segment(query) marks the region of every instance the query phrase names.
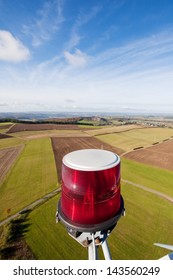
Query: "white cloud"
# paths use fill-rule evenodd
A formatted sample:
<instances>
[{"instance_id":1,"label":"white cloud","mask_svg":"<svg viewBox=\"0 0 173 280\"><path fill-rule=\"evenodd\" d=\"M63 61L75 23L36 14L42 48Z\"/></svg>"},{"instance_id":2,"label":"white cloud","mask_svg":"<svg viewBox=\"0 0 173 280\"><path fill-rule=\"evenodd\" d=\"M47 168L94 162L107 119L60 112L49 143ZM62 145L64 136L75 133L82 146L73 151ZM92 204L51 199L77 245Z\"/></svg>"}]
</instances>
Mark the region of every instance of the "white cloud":
<instances>
[{"instance_id":1,"label":"white cloud","mask_svg":"<svg viewBox=\"0 0 173 280\"><path fill-rule=\"evenodd\" d=\"M0 30L0 60L16 62L27 60L30 58L30 53L28 49L16 38L9 32L8 31Z\"/></svg>"},{"instance_id":2,"label":"white cloud","mask_svg":"<svg viewBox=\"0 0 173 280\"><path fill-rule=\"evenodd\" d=\"M72 99L67 98L66 100L65 98L65 102L69 103L73 103L76 102Z\"/></svg>"},{"instance_id":3,"label":"white cloud","mask_svg":"<svg viewBox=\"0 0 173 280\"><path fill-rule=\"evenodd\" d=\"M101 7L99 6L93 6L89 13L85 12L86 13L79 13L73 26L72 27L70 38L66 48L69 50L70 50L74 47L76 47L84 36L79 35L79 29L83 26L87 24L89 22L94 18L95 18L97 14L98 14L101 9Z\"/></svg>"},{"instance_id":4,"label":"white cloud","mask_svg":"<svg viewBox=\"0 0 173 280\"><path fill-rule=\"evenodd\" d=\"M82 38L77 32L78 31L74 29L71 33L71 36L69 41L67 45L67 49L71 49L76 46L78 45Z\"/></svg>"},{"instance_id":5,"label":"white cloud","mask_svg":"<svg viewBox=\"0 0 173 280\"><path fill-rule=\"evenodd\" d=\"M84 66L86 65L88 60L88 56L84 53L82 52L78 49L77 48L74 54L68 53L70 52L65 51L64 54L66 60L70 65L78 67L78 66L81 67L79 66Z\"/></svg>"},{"instance_id":6,"label":"white cloud","mask_svg":"<svg viewBox=\"0 0 173 280\"><path fill-rule=\"evenodd\" d=\"M41 9L37 11L37 14L33 21L28 24L23 25L23 33L28 36L32 37L32 44L34 47L38 47L44 43L45 41L49 41L52 37L59 29L64 20L63 13L63 1L61 0L52 0L54 1L45 2Z\"/></svg>"},{"instance_id":7,"label":"white cloud","mask_svg":"<svg viewBox=\"0 0 173 280\"><path fill-rule=\"evenodd\" d=\"M74 52L70 52L66 51L62 56L56 57L37 65L31 65L18 70L10 65L1 71L0 87L4 89L1 94L1 103L14 103L15 99L23 102L23 108L27 107L30 101L34 101L41 102L55 110L68 110L68 108L82 108L87 108L87 110L115 110L120 111L124 110L163 111L167 112L172 110L173 102L172 90L173 86L173 81L172 77L173 69L173 32L161 33L154 37L143 38L117 48L108 49L107 51L96 53L95 57L89 56L78 49ZM7 99L8 95L9 101Z\"/></svg>"},{"instance_id":8,"label":"white cloud","mask_svg":"<svg viewBox=\"0 0 173 280\"><path fill-rule=\"evenodd\" d=\"M6 107L8 105L5 103L0 103L0 107Z\"/></svg>"}]
</instances>

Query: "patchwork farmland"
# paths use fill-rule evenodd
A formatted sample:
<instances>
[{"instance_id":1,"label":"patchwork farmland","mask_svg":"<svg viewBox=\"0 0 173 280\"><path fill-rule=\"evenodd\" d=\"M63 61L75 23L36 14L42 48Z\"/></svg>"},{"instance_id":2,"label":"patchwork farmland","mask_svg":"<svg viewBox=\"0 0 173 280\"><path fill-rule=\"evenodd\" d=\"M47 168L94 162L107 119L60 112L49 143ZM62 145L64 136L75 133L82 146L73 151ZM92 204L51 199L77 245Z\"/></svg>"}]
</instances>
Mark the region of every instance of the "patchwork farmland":
<instances>
[{"instance_id":1,"label":"patchwork farmland","mask_svg":"<svg viewBox=\"0 0 173 280\"><path fill-rule=\"evenodd\" d=\"M120 221L110 237L110 246L113 259L156 259L163 253L153 246L156 239L159 240L164 236L167 241L172 242L172 236L171 231L172 225L173 213L168 214L172 207L172 203L162 198L158 195L146 192L143 188L137 189L134 183L130 181L130 184L122 182L122 193L125 200L125 206L127 210L127 216ZM48 259L87 259L87 254L86 250L82 250L79 244L78 244L68 236L64 227L62 224L55 225L54 219L51 213L56 210L58 197L47 204L42 206L31 214L32 226L26 238L29 245L33 250L34 254L41 259L45 257ZM90 138L75 138L71 139L65 138L54 138L52 141L55 157L59 180L61 175L60 169L63 155L76 149L76 144L78 148L93 148L93 143L95 148L100 148L100 141ZM165 177L169 177L169 181L173 181L173 172L167 173L164 171L159 175L160 170L156 168L150 168L150 172L156 176L157 173L156 188L164 193L164 189L166 189L166 193L173 196L172 187L165 182ZM142 180L152 189L156 187L152 183L153 177L149 178L146 182L146 176L149 175L142 164L128 162L123 160L122 163L122 168L128 169L133 180L134 175L132 171L137 169L141 177L140 184ZM42 218L42 213L47 211L47 215L46 220ZM45 244L46 250L42 246L41 239L45 238ZM52 232L48 231L47 224L51 224ZM130 178L127 173L124 178ZM113 148L108 145L109 149L113 150ZM35 242L37 242L38 246L34 246ZM63 244L62 236L64 236L64 242Z\"/></svg>"},{"instance_id":2,"label":"patchwork farmland","mask_svg":"<svg viewBox=\"0 0 173 280\"><path fill-rule=\"evenodd\" d=\"M77 125L73 125L49 124L16 124L10 128L7 133L14 133L24 131L34 131L51 130L77 130L79 129Z\"/></svg>"},{"instance_id":3,"label":"patchwork farmland","mask_svg":"<svg viewBox=\"0 0 173 280\"><path fill-rule=\"evenodd\" d=\"M13 137L0 139L0 167L9 161L9 166L7 172L0 168L0 177L4 171L3 179L0 183L0 221L4 221L0 228L0 258L8 259L12 258L19 259L87 259L87 252L68 236L63 225L55 223L55 214L59 195L53 192L60 187L61 177L61 167L62 157L67 153L78 149L95 148L111 150L121 156L122 184L121 189L125 201L126 215L120 221L110 237L109 242L113 259L156 259L166 254L166 250L153 246L154 242L173 244L172 227L173 229L173 221L172 203L158 194L159 192L173 198L173 172L168 165L156 167L161 157L167 162L171 161L173 129L164 128L148 128L137 125L106 127L90 130L86 127L68 125L42 126L33 126L29 124L16 124L2 133ZM19 225L20 229L28 229L21 233L20 245L13 236L13 243L8 243L8 236L13 234L12 229L15 223ZM33 203L44 197L49 193L53 193L54 198L42 199L41 203L26 213L22 210ZM14 250L11 256L2 252L10 252L11 246ZM15 212L19 217L13 221L12 216ZM18 152L17 157L12 161L14 151ZM22 253L19 248L27 248L26 253ZM11 217L12 221L4 223L5 219ZM147 188L156 192L150 193ZM144 148L137 150L132 150L140 147ZM140 153L150 153L145 156ZM28 253L29 249L33 253Z\"/></svg>"},{"instance_id":4,"label":"patchwork farmland","mask_svg":"<svg viewBox=\"0 0 173 280\"><path fill-rule=\"evenodd\" d=\"M34 139L52 137L81 137L85 135L86 137L90 135L84 133L83 129L76 125L54 124L16 124L13 126L8 130L6 135L14 137L20 139L26 140L26 141Z\"/></svg>"}]
</instances>

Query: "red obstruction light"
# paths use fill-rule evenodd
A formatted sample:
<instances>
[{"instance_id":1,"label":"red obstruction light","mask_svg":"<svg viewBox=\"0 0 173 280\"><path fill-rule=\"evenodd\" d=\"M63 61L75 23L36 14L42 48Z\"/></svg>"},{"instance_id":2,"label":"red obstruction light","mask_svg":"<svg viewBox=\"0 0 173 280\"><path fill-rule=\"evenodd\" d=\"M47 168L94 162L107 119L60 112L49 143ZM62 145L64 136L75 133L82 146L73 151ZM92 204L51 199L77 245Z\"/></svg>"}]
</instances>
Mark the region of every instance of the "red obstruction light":
<instances>
[{"instance_id":1,"label":"red obstruction light","mask_svg":"<svg viewBox=\"0 0 173 280\"><path fill-rule=\"evenodd\" d=\"M64 222L67 227L74 228L83 231L90 231L101 230L109 227L113 224L115 224L124 209L123 202L120 192L120 157L117 155L109 151L96 149L88 149L84 150L80 150L72 152L64 156L62 164L62 195L59 204L59 217Z\"/></svg>"}]
</instances>

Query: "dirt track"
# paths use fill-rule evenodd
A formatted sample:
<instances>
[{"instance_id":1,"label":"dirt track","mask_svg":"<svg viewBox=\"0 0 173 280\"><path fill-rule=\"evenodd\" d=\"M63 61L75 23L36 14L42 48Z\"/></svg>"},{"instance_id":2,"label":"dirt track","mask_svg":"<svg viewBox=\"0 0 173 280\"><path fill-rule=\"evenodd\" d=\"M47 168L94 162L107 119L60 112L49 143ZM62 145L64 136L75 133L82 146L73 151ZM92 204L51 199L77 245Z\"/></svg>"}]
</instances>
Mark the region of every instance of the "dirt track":
<instances>
[{"instance_id":1,"label":"dirt track","mask_svg":"<svg viewBox=\"0 0 173 280\"><path fill-rule=\"evenodd\" d=\"M17 213L0 222L0 226L1 226L7 223L13 219L17 217L24 212L32 209L37 205L41 204L47 201L47 199L48 199L54 196L61 191L60 187L59 189L57 189L48 194L34 202L29 205ZM142 189L151 193L153 193L160 197L165 199L173 203L173 198L155 190L149 188L142 185L137 184L127 180L122 179L122 182L124 182L134 186Z\"/></svg>"},{"instance_id":2,"label":"dirt track","mask_svg":"<svg viewBox=\"0 0 173 280\"><path fill-rule=\"evenodd\" d=\"M173 197L171 197L160 192L149 188L139 184L134 183L130 181L123 179L121 181L129 184L144 190L151 193L156 194L156 195L165 199L173 203Z\"/></svg>"},{"instance_id":3,"label":"dirt track","mask_svg":"<svg viewBox=\"0 0 173 280\"><path fill-rule=\"evenodd\" d=\"M16 218L21 214L29 210L31 210L36 206L45 202L50 198L54 197L57 193L59 193L61 189L59 189L61 188L57 189L48 194L47 194L41 198L35 201L29 205L22 209L20 211L13 215L0 222L0 226L1 226L7 223Z\"/></svg>"},{"instance_id":4,"label":"dirt track","mask_svg":"<svg viewBox=\"0 0 173 280\"><path fill-rule=\"evenodd\" d=\"M1 125L0 123L0 129L7 129L11 127L13 125L11 124Z\"/></svg>"}]
</instances>

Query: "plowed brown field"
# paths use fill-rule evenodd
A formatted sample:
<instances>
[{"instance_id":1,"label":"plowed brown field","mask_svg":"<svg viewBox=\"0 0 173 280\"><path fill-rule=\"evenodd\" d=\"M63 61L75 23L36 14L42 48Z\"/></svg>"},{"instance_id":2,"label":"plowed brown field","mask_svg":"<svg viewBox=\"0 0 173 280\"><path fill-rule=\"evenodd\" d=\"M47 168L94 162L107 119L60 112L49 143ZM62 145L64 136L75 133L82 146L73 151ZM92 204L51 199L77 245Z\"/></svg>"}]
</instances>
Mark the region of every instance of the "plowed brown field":
<instances>
[{"instance_id":1,"label":"plowed brown field","mask_svg":"<svg viewBox=\"0 0 173 280\"><path fill-rule=\"evenodd\" d=\"M15 161L18 156L21 152L23 148L23 145L19 145L21 146L9 148L3 149L0 150L0 183L2 182L6 175L9 170Z\"/></svg>"},{"instance_id":2,"label":"plowed brown field","mask_svg":"<svg viewBox=\"0 0 173 280\"><path fill-rule=\"evenodd\" d=\"M156 166L162 168L168 169L173 171L173 140L169 140L160 144L144 149L133 151L126 154L123 156L126 158L140 162Z\"/></svg>"},{"instance_id":3,"label":"plowed brown field","mask_svg":"<svg viewBox=\"0 0 173 280\"><path fill-rule=\"evenodd\" d=\"M54 153L57 171L59 181L61 181L61 171L62 159L64 155L68 153L76 150L85 149L102 149L109 150L119 155L122 153L122 150L121 150L110 145L102 142L93 137L61 137L63 138L57 137L59 138L51 138L52 142L52 145Z\"/></svg>"},{"instance_id":4,"label":"plowed brown field","mask_svg":"<svg viewBox=\"0 0 173 280\"><path fill-rule=\"evenodd\" d=\"M8 133L12 133L24 131L33 131L50 130L77 130L80 128L76 125L67 125L51 124L15 124L15 125L11 127L8 131Z\"/></svg>"}]
</instances>

